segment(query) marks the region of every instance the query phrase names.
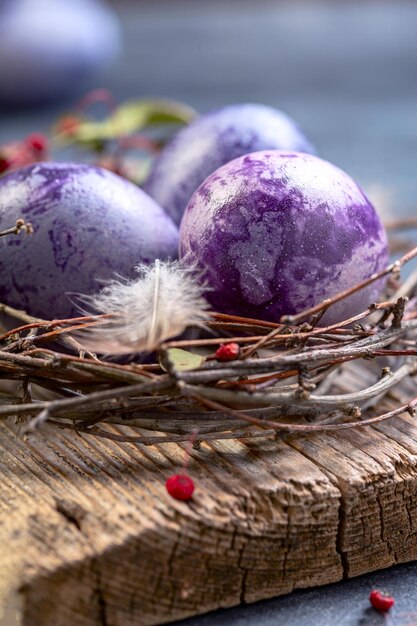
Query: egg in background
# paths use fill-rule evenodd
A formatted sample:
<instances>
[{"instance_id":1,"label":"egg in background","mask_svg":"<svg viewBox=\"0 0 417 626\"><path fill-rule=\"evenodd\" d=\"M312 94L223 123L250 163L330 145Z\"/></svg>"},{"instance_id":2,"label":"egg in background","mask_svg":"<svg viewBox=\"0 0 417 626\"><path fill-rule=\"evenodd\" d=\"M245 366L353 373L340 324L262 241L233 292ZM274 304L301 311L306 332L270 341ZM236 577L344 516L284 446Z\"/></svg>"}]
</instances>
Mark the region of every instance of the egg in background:
<instances>
[{"instance_id":1,"label":"egg in background","mask_svg":"<svg viewBox=\"0 0 417 626\"><path fill-rule=\"evenodd\" d=\"M116 16L110 8L98 0L0 0L0 105L11 105L30 106L57 101L78 93L91 86L91 82L105 66L117 57L121 47L121 36L120 25Z\"/></svg>"}]
</instances>

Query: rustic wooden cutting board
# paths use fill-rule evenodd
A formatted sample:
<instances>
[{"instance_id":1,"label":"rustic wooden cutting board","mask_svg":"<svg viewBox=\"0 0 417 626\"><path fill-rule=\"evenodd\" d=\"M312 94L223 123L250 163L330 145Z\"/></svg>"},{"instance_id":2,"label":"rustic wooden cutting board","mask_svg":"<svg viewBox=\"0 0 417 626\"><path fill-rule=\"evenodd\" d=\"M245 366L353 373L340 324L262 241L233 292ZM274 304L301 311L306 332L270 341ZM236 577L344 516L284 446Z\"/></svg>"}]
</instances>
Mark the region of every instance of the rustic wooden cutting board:
<instances>
[{"instance_id":1,"label":"rustic wooden cutting board","mask_svg":"<svg viewBox=\"0 0 417 626\"><path fill-rule=\"evenodd\" d=\"M376 426L326 435L290 436L248 442L228 441L205 443L192 452L189 471L198 486L191 504L178 502L167 495L164 485L167 476L182 466L184 448L175 444L146 447L114 443L47 427L26 442L16 436L16 427L0 422L0 586L1 626L136 626L162 623L214 609L288 593L297 588L324 584L417 558L417 428L414 418L404 415ZM407 381L377 408L392 407L399 398L410 399L416 394L415 382ZM364 371L340 377L338 386L341 390L366 384Z\"/></svg>"}]
</instances>

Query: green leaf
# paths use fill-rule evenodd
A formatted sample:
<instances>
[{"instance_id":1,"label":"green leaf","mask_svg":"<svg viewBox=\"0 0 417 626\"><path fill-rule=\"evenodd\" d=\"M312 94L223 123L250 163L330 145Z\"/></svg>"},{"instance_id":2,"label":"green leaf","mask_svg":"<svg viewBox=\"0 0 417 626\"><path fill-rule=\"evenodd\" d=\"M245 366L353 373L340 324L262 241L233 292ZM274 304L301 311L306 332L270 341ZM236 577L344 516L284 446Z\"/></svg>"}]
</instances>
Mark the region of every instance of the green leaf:
<instances>
[{"instance_id":1,"label":"green leaf","mask_svg":"<svg viewBox=\"0 0 417 626\"><path fill-rule=\"evenodd\" d=\"M183 104L171 101L163 101L133 100L127 102L118 108L114 114L110 119L112 124L123 134L129 134L145 128L158 125L175 124L187 124L194 118L196 114L194 110Z\"/></svg>"},{"instance_id":2,"label":"green leaf","mask_svg":"<svg viewBox=\"0 0 417 626\"><path fill-rule=\"evenodd\" d=\"M201 366L204 361L205 360L203 356L184 350L175 348L167 350L165 354L172 364L175 370L182 371L195 369ZM160 364L162 368L166 371L167 369L162 360L160 356Z\"/></svg>"},{"instance_id":3,"label":"green leaf","mask_svg":"<svg viewBox=\"0 0 417 626\"><path fill-rule=\"evenodd\" d=\"M129 100L119 107L112 115L101 121L83 121L74 129L70 135L62 135L58 140L63 143L93 144L97 142L107 141L132 134L153 127L164 125L186 125L195 117L196 113L192 108L184 104L167 100L141 100Z\"/></svg>"}]
</instances>

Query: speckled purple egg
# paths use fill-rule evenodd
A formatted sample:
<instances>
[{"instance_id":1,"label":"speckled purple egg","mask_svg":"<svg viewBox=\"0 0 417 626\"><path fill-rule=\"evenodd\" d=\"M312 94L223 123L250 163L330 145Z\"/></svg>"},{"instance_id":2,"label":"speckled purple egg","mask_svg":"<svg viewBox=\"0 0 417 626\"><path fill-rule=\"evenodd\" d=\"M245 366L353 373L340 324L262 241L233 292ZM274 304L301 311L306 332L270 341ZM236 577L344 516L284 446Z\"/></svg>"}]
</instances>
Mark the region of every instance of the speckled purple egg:
<instances>
[{"instance_id":1,"label":"speckled purple egg","mask_svg":"<svg viewBox=\"0 0 417 626\"><path fill-rule=\"evenodd\" d=\"M294 314L354 285L385 267L388 261L386 233L375 210L359 186L344 172L330 163L311 155L278 151L263 151L241 157L225 165L209 176L194 194L185 212L180 231L180 256L200 270L209 287L208 297L215 309L223 312L276 321L284 314ZM328 323L342 320L364 309L378 298L383 285L379 281L331 308L323 319Z\"/></svg>"},{"instance_id":2,"label":"speckled purple egg","mask_svg":"<svg viewBox=\"0 0 417 626\"><path fill-rule=\"evenodd\" d=\"M221 166L238 157L252 152L269 149L280 149L311 153L314 149L301 130L292 119L282 112L267 106L258 104L235 104L209 113L198 118L187 127L181 130L165 148L156 160L144 188L172 217L178 225L188 202L194 192L209 175Z\"/></svg>"},{"instance_id":3,"label":"speckled purple egg","mask_svg":"<svg viewBox=\"0 0 417 626\"><path fill-rule=\"evenodd\" d=\"M177 256L178 231L171 219L156 202L136 186L107 170L82 164L60 163L40 163L20 169L0 179L0 231L13 226L19 217L33 224L34 234L4 237L0 239L0 301L25 310L33 315L48 319L69 317L79 312L68 295L75 293L90 294L98 291L104 282L118 274L127 278L135 276L134 267L141 262L149 263L157 258L164 259Z\"/></svg>"}]
</instances>

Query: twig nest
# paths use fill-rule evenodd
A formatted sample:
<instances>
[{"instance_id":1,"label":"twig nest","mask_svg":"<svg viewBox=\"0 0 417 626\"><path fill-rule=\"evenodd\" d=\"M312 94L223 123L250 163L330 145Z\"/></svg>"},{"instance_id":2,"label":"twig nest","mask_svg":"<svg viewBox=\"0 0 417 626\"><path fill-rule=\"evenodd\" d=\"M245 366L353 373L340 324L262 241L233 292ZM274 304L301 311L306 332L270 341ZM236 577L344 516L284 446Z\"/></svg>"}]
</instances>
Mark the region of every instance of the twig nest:
<instances>
[{"instance_id":1,"label":"twig nest","mask_svg":"<svg viewBox=\"0 0 417 626\"><path fill-rule=\"evenodd\" d=\"M60 163L41 163L22 168L0 179L0 231L21 217L31 223L34 231L31 237L21 236L4 238L0 251L0 301L46 319L67 318L80 312L70 299L74 293L95 294L105 283L118 275L131 279L136 275L135 268L139 263L152 263L156 258L163 259L177 256L178 231L171 219L147 194L133 184L106 170L82 164Z\"/></svg>"},{"instance_id":2,"label":"twig nest","mask_svg":"<svg viewBox=\"0 0 417 626\"><path fill-rule=\"evenodd\" d=\"M260 150L271 149L297 150L304 152L314 152L314 148L297 124L283 112L264 105L256 104L236 104L216 110L200 117L179 132L157 158L145 186L145 190L171 215L175 222L179 224L185 208L193 193L204 180L216 169L239 156Z\"/></svg>"},{"instance_id":3,"label":"twig nest","mask_svg":"<svg viewBox=\"0 0 417 626\"><path fill-rule=\"evenodd\" d=\"M387 235L375 210L359 186L344 172L330 163L311 155L278 151L262 151L238 158L218 169L198 188L187 207L180 229L180 254L187 263L198 268L210 289L207 296L214 308L222 312L276 321L284 314L293 314L310 307L358 283L388 265ZM323 319L329 323L345 319L364 309L378 298L385 282L379 280L332 307Z\"/></svg>"}]
</instances>

